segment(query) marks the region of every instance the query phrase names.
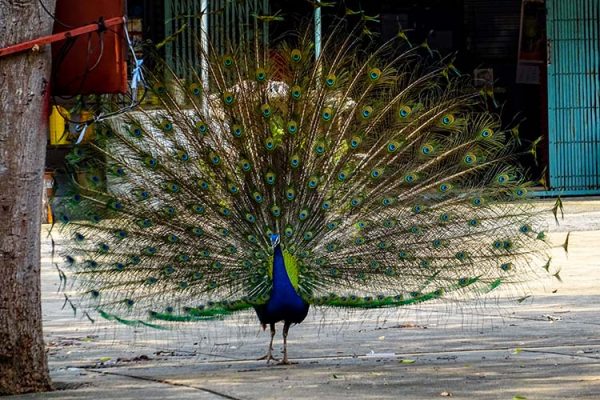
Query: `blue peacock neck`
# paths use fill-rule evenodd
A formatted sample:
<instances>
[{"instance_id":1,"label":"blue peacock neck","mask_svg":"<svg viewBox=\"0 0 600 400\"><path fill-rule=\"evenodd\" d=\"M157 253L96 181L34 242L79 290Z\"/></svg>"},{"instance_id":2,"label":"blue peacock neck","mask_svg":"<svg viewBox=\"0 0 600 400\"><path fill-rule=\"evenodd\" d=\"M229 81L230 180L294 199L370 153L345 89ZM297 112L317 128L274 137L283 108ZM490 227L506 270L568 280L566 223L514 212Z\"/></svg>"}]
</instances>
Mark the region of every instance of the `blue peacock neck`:
<instances>
[{"instance_id":1,"label":"blue peacock neck","mask_svg":"<svg viewBox=\"0 0 600 400\"><path fill-rule=\"evenodd\" d=\"M280 244L277 244L274 249L273 264L273 271L272 275L273 285L273 291L281 291L284 293L289 293L292 291L296 293L285 265L285 261L282 249Z\"/></svg>"}]
</instances>

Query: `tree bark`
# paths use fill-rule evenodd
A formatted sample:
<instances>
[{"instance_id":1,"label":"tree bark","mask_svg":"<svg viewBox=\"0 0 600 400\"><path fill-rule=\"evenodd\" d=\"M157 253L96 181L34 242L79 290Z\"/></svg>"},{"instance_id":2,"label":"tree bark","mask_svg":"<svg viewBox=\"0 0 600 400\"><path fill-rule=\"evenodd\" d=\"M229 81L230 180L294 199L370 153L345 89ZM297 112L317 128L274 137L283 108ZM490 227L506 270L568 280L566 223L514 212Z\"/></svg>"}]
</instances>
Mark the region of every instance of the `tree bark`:
<instances>
[{"instance_id":1,"label":"tree bark","mask_svg":"<svg viewBox=\"0 0 600 400\"><path fill-rule=\"evenodd\" d=\"M42 327L40 267L40 225L45 155L48 125L49 81L51 62L49 45L38 49L0 58L0 395L49 390L51 388L44 345ZM41 6L39 0L0 0L0 48L51 34L53 21ZM55 0L42 0L50 12L54 11Z\"/></svg>"}]
</instances>

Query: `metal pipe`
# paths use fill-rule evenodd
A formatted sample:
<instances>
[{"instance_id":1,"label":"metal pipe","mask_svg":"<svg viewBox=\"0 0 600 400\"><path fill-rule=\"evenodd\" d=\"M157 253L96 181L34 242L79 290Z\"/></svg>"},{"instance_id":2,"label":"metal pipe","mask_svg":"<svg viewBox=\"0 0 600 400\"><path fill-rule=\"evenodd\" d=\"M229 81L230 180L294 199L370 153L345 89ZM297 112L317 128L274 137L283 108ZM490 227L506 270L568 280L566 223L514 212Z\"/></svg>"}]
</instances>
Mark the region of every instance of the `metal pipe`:
<instances>
[{"instance_id":1,"label":"metal pipe","mask_svg":"<svg viewBox=\"0 0 600 400\"><path fill-rule=\"evenodd\" d=\"M314 11L314 24L315 46L315 59L319 58L321 51L321 8L318 4ZM320 3L320 0L315 0L319 3Z\"/></svg>"},{"instance_id":2,"label":"metal pipe","mask_svg":"<svg viewBox=\"0 0 600 400\"><path fill-rule=\"evenodd\" d=\"M207 94L209 91L208 56L209 52L208 29L209 29L208 22L208 0L202 0L201 3L201 52L200 56L201 58L200 62L201 66L201 77L203 89L203 94L202 111L206 119L208 112L208 102L206 98Z\"/></svg>"}]
</instances>

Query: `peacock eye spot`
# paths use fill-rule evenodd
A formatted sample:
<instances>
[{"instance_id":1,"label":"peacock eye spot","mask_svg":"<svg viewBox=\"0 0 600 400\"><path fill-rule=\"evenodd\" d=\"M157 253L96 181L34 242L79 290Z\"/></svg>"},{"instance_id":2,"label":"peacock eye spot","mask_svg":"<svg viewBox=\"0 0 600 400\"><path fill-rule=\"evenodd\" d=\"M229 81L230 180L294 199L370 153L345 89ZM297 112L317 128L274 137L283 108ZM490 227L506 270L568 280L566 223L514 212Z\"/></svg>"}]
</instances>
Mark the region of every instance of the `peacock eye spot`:
<instances>
[{"instance_id":1,"label":"peacock eye spot","mask_svg":"<svg viewBox=\"0 0 600 400\"><path fill-rule=\"evenodd\" d=\"M301 61L302 57L302 54L300 50L298 49L293 49L291 53L291 57L292 61L297 63L297 62Z\"/></svg>"}]
</instances>

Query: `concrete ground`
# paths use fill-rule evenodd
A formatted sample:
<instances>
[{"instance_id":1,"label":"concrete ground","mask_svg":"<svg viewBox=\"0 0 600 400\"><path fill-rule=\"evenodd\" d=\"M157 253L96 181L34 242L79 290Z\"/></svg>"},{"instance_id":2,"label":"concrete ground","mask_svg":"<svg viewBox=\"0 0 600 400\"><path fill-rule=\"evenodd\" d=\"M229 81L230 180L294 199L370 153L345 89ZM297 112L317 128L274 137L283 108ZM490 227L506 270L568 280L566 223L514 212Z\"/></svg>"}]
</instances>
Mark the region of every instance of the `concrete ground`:
<instances>
[{"instance_id":1,"label":"concrete ground","mask_svg":"<svg viewBox=\"0 0 600 400\"><path fill-rule=\"evenodd\" d=\"M51 373L57 392L10 397L16 399L257 399L303 398L308 399L425 399L451 397L457 399L600 399L600 200L565 200L565 216L559 227L549 218L552 242L560 246L571 231L568 256L560 247L553 250L553 265L561 269L562 283L553 278L541 278L521 290L529 296L519 301L505 299L491 300L486 304L423 305L408 310L359 312L319 311L311 313L305 322L290 331L290 356L297 364L286 366L267 365L254 359L265 352L269 334L260 331L253 315L247 314L226 321L187 325L172 331L139 330L97 321L94 325L78 314L75 318L68 304L63 309L64 295L58 291L59 279L51 260L49 240L44 236L42 276L44 323ZM281 340L278 334L275 350L279 353ZM540 205L548 210L552 204L548 202Z\"/></svg>"}]
</instances>

